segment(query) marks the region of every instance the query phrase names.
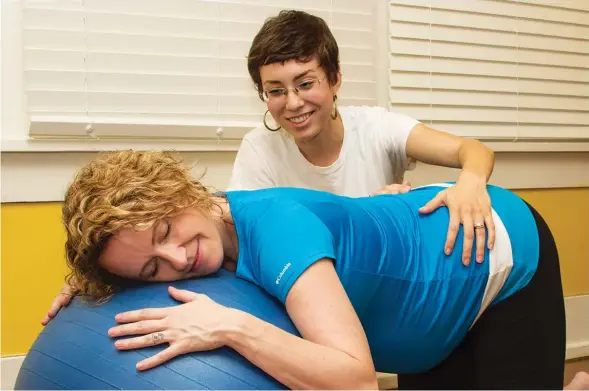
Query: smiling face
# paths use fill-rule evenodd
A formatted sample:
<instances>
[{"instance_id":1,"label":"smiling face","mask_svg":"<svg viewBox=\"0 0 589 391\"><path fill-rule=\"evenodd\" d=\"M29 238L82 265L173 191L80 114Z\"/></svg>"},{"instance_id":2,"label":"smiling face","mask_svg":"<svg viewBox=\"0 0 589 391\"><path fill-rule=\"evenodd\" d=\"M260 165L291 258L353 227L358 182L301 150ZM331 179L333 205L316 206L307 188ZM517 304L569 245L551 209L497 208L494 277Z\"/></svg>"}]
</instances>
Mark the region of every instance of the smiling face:
<instances>
[{"instance_id":1,"label":"smiling face","mask_svg":"<svg viewBox=\"0 0 589 391\"><path fill-rule=\"evenodd\" d=\"M66 261L70 271L68 282L73 281L83 297L90 300L105 300L128 285L128 279L174 280L209 274L217 270L225 259L234 261L237 257L229 207L224 197L216 197L201 183L193 178L189 169L175 153L164 151L145 151L124 150L102 153L81 168L75 175L65 194L62 218L66 232Z\"/></svg>"},{"instance_id":2,"label":"smiling face","mask_svg":"<svg viewBox=\"0 0 589 391\"><path fill-rule=\"evenodd\" d=\"M260 72L263 89L267 95L267 107L275 121L298 141L308 141L313 139L325 129L329 127L332 121L331 115L334 109L334 97L339 89L341 81L339 75L335 84L330 84L325 72L320 66L317 59L306 62L291 60L284 63L274 63L262 66ZM280 93L290 89L285 95ZM295 87L299 90L298 94L294 91Z\"/></svg>"},{"instance_id":3,"label":"smiling face","mask_svg":"<svg viewBox=\"0 0 589 391\"><path fill-rule=\"evenodd\" d=\"M108 240L99 260L100 265L112 274L129 279L152 281L171 281L203 276L214 273L222 266L224 255L222 239L218 227L213 218L204 215L196 209L188 209L176 217L160 220L150 227L143 230L136 230L125 228L118 231Z\"/></svg>"}]
</instances>

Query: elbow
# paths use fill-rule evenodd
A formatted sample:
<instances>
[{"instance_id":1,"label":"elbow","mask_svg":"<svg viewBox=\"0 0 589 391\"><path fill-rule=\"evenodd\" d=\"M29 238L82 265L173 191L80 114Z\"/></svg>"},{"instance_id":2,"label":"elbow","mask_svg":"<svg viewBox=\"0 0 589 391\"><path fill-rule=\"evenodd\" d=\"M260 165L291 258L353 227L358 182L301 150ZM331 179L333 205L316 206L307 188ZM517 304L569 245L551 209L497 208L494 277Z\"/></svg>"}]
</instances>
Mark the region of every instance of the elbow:
<instances>
[{"instance_id":1,"label":"elbow","mask_svg":"<svg viewBox=\"0 0 589 391\"><path fill-rule=\"evenodd\" d=\"M490 159L494 161L495 157L495 153L494 150L485 145L481 142L477 140L485 151L489 157Z\"/></svg>"},{"instance_id":2,"label":"elbow","mask_svg":"<svg viewBox=\"0 0 589 391\"><path fill-rule=\"evenodd\" d=\"M488 147L481 143L481 144L484 149L487 156L487 163L491 172L493 171L495 163L495 154L494 150ZM489 172L488 176L492 175Z\"/></svg>"},{"instance_id":3,"label":"elbow","mask_svg":"<svg viewBox=\"0 0 589 391\"><path fill-rule=\"evenodd\" d=\"M483 151L489 158L494 160L495 153L494 150L485 145L484 143L477 139L465 139L462 146L466 146L467 149L475 149L480 152L481 151Z\"/></svg>"},{"instance_id":4,"label":"elbow","mask_svg":"<svg viewBox=\"0 0 589 391\"><path fill-rule=\"evenodd\" d=\"M350 384L350 388L346 387L346 388L356 390L379 390L379 387L376 375L375 373L371 378L368 378L360 381L356 381L352 384Z\"/></svg>"},{"instance_id":5,"label":"elbow","mask_svg":"<svg viewBox=\"0 0 589 391\"><path fill-rule=\"evenodd\" d=\"M494 150L485 145L481 141L474 139L463 139L458 150L458 157L459 167L464 168L468 165L471 166L474 164L480 167L481 164L492 171L495 163L495 154Z\"/></svg>"},{"instance_id":6,"label":"elbow","mask_svg":"<svg viewBox=\"0 0 589 391\"><path fill-rule=\"evenodd\" d=\"M358 366L354 368L349 368L345 369L341 366L335 371L331 372L329 376L321 380L319 384L307 385L310 387L303 387L306 389L339 390L379 390L379 386L376 372L372 369Z\"/></svg>"},{"instance_id":7,"label":"elbow","mask_svg":"<svg viewBox=\"0 0 589 391\"><path fill-rule=\"evenodd\" d=\"M379 390L378 382L376 376L373 376L373 378L369 380L370 379L363 380L355 379L351 381L336 385L331 383L330 387L322 387L320 388L312 387L308 389L316 389L349 390Z\"/></svg>"},{"instance_id":8,"label":"elbow","mask_svg":"<svg viewBox=\"0 0 589 391\"><path fill-rule=\"evenodd\" d=\"M344 387L345 389L356 390L379 390L379 386L376 373L374 370L366 370L354 377L352 381Z\"/></svg>"},{"instance_id":9,"label":"elbow","mask_svg":"<svg viewBox=\"0 0 589 391\"><path fill-rule=\"evenodd\" d=\"M357 384L357 386L350 389L359 390L379 390L379 387L378 382L376 376L373 376L372 380L362 382L362 383Z\"/></svg>"},{"instance_id":10,"label":"elbow","mask_svg":"<svg viewBox=\"0 0 589 391\"><path fill-rule=\"evenodd\" d=\"M376 373L361 375L360 374L352 375L351 372L344 372L338 371L337 376L335 372L334 373L335 377L320 380L319 383L313 384L305 384L301 386L294 387L297 389L314 390L379 390L379 386Z\"/></svg>"}]
</instances>

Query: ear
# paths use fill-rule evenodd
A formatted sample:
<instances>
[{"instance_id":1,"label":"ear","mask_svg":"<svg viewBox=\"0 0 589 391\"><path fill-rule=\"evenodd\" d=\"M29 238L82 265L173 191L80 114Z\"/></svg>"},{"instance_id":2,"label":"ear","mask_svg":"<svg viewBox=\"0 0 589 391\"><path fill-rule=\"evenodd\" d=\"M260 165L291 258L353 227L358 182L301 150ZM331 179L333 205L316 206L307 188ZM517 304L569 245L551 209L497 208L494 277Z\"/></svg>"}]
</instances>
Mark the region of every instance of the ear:
<instances>
[{"instance_id":1,"label":"ear","mask_svg":"<svg viewBox=\"0 0 589 391\"><path fill-rule=\"evenodd\" d=\"M336 95L338 92L341 86L342 81L342 77L341 72L338 72L337 75L336 83L330 86L331 91L333 95Z\"/></svg>"}]
</instances>

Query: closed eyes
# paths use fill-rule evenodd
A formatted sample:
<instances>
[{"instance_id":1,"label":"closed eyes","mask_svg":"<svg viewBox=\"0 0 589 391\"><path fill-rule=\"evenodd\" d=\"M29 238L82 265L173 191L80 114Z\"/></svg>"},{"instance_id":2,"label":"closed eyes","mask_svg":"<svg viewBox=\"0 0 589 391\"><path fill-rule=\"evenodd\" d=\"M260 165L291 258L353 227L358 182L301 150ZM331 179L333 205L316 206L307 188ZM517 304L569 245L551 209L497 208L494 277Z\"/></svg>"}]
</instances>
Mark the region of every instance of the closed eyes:
<instances>
[{"instance_id":1,"label":"closed eyes","mask_svg":"<svg viewBox=\"0 0 589 391\"><path fill-rule=\"evenodd\" d=\"M161 240L160 241L160 242L164 242L168 237L170 233L171 229L171 225L168 221L164 221L161 225L163 225L164 226L163 231L163 235Z\"/></svg>"},{"instance_id":2,"label":"closed eyes","mask_svg":"<svg viewBox=\"0 0 589 391\"><path fill-rule=\"evenodd\" d=\"M171 224L167 221L164 220L156 227L155 231L160 238L156 243L162 243L166 241L170 235L171 229ZM148 262L150 266L147 266L148 270L147 273L145 270L142 274L148 278L146 279L153 279L157 275L160 261L161 261L160 257L156 257L151 258ZM154 246L156 241L154 240ZM148 271L150 267L151 271Z\"/></svg>"},{"instance_id":3,"label":"closed eyes","mask_svg":"<svg viewBox=\"0 0 589 391\"><path fill-rule=\"evenodd\" d=\"M154 266L153 265L153 270L149 273L148 278L149 279L153 279L157 275L159 264L160 258L158 257L154 257L151 262Z\"/></svg>"}]
</instances>

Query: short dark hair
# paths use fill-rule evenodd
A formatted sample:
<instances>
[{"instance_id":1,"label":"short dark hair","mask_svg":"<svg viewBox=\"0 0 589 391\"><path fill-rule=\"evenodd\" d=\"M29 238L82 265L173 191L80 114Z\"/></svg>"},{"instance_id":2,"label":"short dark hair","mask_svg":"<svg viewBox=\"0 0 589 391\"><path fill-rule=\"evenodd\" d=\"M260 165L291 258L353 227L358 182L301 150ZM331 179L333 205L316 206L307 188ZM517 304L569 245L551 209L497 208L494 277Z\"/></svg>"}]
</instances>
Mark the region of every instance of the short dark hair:
<instances>
[{"instance_id":1,"label":"short dark hair","mask_svg":"<svg viewBox=\"0 0 589 391\"><path fill-rule=\"evenodd\" d=\"M248 56L248 70L260 97L263 101L263 90L260 72L262 66L278 62L283 63L292 60L297 60L305 62L317 59L320 65L325 72L328 80L331 85L335 84L340 70L338 45L326 22L321 18L302 11L294 10L283 10L276 16L267 18L259 31L254 38Z\"/></svg>"}]
</instances>

